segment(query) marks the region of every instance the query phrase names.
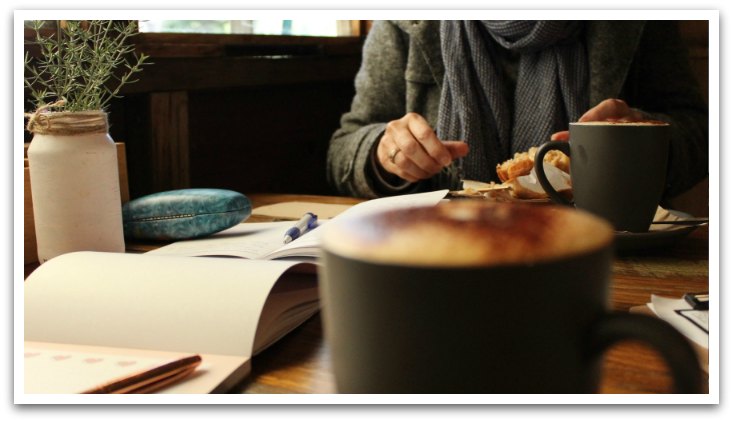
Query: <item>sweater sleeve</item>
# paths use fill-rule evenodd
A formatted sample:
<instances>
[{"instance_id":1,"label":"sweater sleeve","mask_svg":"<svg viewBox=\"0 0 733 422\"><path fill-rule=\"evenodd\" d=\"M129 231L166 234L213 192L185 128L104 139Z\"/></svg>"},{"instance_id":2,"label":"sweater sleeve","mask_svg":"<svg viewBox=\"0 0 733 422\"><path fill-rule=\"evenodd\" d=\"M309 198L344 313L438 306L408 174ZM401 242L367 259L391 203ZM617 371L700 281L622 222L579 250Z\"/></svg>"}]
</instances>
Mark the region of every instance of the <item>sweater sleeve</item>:
<instances>
[{"instance_id":1,"label":"sweater sleeve","mask_svg":"<svg viewBox=\"0 0 733 422\"><path fill-rule=\"evenodd\" d=\"M330 141L327 160L327 178L331 186L340 194L344 195L371 198L389 194L400 193L411 190L411 185L393 186L373 174L372 152L384 132L387 122L401 118L405 113L405 73L408 44L402 31L391 22L376 20L365 41L361 66L355 78L355 94L350 111L342 115L340 128L334 133Z\"/></svg>"}]
</instances>

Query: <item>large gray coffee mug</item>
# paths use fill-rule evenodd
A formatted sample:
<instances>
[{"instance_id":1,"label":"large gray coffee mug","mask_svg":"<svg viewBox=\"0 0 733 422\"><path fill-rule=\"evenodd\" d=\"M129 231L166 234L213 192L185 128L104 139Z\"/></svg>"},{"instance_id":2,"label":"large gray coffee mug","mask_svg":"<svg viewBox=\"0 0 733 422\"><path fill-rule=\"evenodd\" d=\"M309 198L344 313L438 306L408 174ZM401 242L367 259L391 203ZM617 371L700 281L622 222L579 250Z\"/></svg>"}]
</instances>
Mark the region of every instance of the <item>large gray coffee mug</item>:
<instances>
[{"instance_id":1,"label":"large gray coffee mug","mask_svg":"<svg viewBox=\"0 0 733 422\"><path fill-rule=\"evenodd\" d=\"M578 207L591 212L610 221L617 231L647 232L663 194L666 179L669 142L669 125L660 122L632 123L589 122L570 124L570 142L555 141L546 143L539 148L535 158L535 168L540 184L554 202ZM562 151L570 157L570 173L572 180L573 202L569 201L555 190L547 179L542 165L545 154L553 149Z\"/></svg>"},{"instance_id":2,"label":"large gray coffee mug","mask_svg":"<svg viewBox=\"0 0 733 422\"><path fill-rule=\"evenodd\" d=\"M325 331L339 393L592 393L598 390L602 353L620 340L633 339L649 343L663 355L670 367L678 393L699 392L700 376L696 355L687 341L674 328L654 317L608 312L613 231L608 223L588 213L557 206L537 206L462 201L425 208L406 209L329 223L323 237L323 265L319 269Z\"/></svg>"}]
</instances>

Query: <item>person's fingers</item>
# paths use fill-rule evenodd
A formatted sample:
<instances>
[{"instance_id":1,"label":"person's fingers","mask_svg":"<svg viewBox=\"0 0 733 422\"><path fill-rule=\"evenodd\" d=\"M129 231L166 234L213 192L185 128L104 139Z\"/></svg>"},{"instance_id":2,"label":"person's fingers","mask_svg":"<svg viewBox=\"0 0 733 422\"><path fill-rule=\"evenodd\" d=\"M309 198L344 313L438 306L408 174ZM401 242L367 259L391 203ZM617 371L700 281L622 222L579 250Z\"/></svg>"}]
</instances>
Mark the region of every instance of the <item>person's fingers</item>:
<instances>
[{"instance_id":1,"label":"person's fingers","mask_svg":"<svg viewBox=\"0 0 733 422\"><path fill-rule=\"evenodd\" d=\"M419 167L413 162L400 150L394 157L394 162L389 165L395 169L392 172L409 181L414 182L428 178L434 173L429 173Z\"/></svg>"},{"instance_id":2,"label":"person's fingers","mask_svg":"<svg viewBox=\"0 0 733 422\"><path fill-rule=\"evenodd\" d=\"M584 115L579 118L578 122L603 121L616 121L629 122L638 121L643 119L643 115L637 110L630 108L625 101L618 99L606 99L594 107L587 111Z\"/></svg>"},{"instance_id":3,"label":"person's fingers","mask_svg":"<svg viewBox=\"0 0 733 422\"><path fill-rule=\"evenodd\" d=\"M624 101L619 99L606 99L594 107L589 110L580 117L579 122L602 121L609 119L615 119L621 116L628 111L628 107Z\"/></svg>"},{"instance_id":4,"label":"person's fingers","mask_svg":"<svg viewBox=\"0 0 733 422\"><path fill-rule=\"evenodd\" d=\"M466 156L469 152L469 148L468 144L462 141L441 141L446 148L450 154L452 160L462 157Z\"/></svg>"},{"instance_id":5,"label":"person's fingers","mask_svg":"<svg viewBox=\"0 0 733 422\"><path fill-rule=\"evenodd\" d=\"M402 155L411 162L424 171L429 174L434 174L441 170L442 165L429 156L428 154L419 142L409 133L402 133L394 139Z\"/></svg>"},{"instance_id":6,"label":"person's fingers","mask_svg":"<svg viewBox=\"0 0 733 422\"><path fill-rule=\"evenodd\" d=\"M444 167L450 164L452 160L451 156L447 149L439 139L432 128L424 118L418 114L414 113L408 113L406 117L409 131L432 160L416 161L416 163L426 170L431 171L435 170L432 161L436 162L439 166ZM420 158L424 159L421 154L416 154L415 158L419 160ZM408 154L411 159L413 155Z\"/></svg>"},{"instance_id":7,"label":"person's fingers","mask_svg":"<svg viewBox=\"0 0 733 422\"><path fill-rule=\"evenodd\" d=\"M408 159L396 144L390 135L385 134L380 141L377 148L377 158L382 167L387 171L411 182L415 182L422 179L429 177L430 175L420 169Z\"/></svg>"},{"instance_id":8,"label":"person's fingers","mask_svg":"<svg viewBox=\"0 0 733 422\"><path fill-rule=\"evenodd\" d=\"M430 155L423 145L423 142L430 144L432 142L440 144L432 129L422 117L415 114L412 112L396 123L390 122L388 126L392 125L396 128L402 129L402 125L406 124L407 130L395 130L393 137L394 141L405 157L421 169L430 174L436 173L442 169L441 163L437 161Z\"/></svg>"},{"instance_id":9,"label":"person's fingers","mask_svg":"<svg viewBox=\"0 0 733 422\"><path fill-rule=\"evenodd\" d=\"M566 130L564 131L557 132L552 134L550 138L551 141L568 141L570 137L569 133L570 132Z\"/></svg>"},{"instance_id":10,"label":"person's fingers","mask_svg":"<svg viewBox=\"0 0 733 422\"><path fill-rule=\"evenodd\" d=\"M457 158L465 156L470 148L464 141L440 141L434 131L423 117L415 113L408 113L403 118L389 122L386 127L385 132L377 147L377 158L383 169L402 178L413 182L430 177L439 172Z\"/></svg>"},{"instance_id":11,"label":"person's fingers","mask_svg":"<svg viewBox=\"0 0 733 422\"><path fill-rule=\"evenodd\" d=\"M418 166L410 160L408 155L403 157L401 152L395 156L395 163L398 168L396 171L397 174L404 178L412 177L418 179L422 179L430 177L439 171L433 172L428 172ZM465 142L459 141L443 141L444 146L448 152L449 151L452 158L450 162L454 159L467 155L469 148ZM406 176L402 176L403 173Z\"/></svg>"},{"instance_id":12,"label":"person's fingers","mask_svg":"<svg viewBox=\"0 0 733 422\"><path fill-rule=\"evenodd\" d=\"M394 173L394 168L390 168L393 163L391 161L396 158L396 154L399 150L394 142L391 137L386 134L381 138L377 147L377 158L382 167L389 172Z\"/></svg>"},{"instance_id":13,"label":"person's fingers","mask_svg":"<svg viewBox=\"0 0 733 422\"><path fill-rule=\"evenodd\" d=\"M578 120L578 122L636 122L644 119L643 113L628 106L626 102L620 99L610 98L602 101L594 107L585 112ZM553 141L567 141L570 139L569 130L553 133L550 138Z\"/></svg>"}]
</instances>

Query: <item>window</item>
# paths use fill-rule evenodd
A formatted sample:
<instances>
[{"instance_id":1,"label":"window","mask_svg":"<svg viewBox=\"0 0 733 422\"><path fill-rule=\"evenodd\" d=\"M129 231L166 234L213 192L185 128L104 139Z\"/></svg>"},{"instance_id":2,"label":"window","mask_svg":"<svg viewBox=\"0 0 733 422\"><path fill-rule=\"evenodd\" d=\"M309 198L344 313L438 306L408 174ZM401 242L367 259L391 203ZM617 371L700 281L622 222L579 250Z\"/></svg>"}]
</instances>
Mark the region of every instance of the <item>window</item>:
<instances>
[{"instance_id":1,"label":"window","mask_svg":"<svg viewBox=\"0 0 733 422\"><path fill-rule=\"evenodd\" d=\"M320 20L316 19L298 20L276 20L141 20L139 24L140 32L157 33L197 33L220 34L245 34L278 35L323 36L329 37L346 36L359 36L359 21L341 20Z\"/></svg>"}]
</instances>

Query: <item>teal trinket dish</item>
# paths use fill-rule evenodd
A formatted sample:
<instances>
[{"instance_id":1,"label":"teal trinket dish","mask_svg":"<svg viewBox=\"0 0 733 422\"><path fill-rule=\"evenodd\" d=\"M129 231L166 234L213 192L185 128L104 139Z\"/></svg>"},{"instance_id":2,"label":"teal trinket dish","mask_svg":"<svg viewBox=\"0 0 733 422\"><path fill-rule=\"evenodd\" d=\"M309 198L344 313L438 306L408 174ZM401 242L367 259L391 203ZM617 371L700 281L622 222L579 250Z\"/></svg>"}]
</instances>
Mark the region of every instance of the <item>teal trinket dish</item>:
<instances>
[{"instance_id":1,"label":"teal trinket dish","mask_svg":"<svg viewBox=\"0 0 733 422\"><path fill-rule=\"evenodd\" d=\"M123 205L122 213L125 238L143 240L179 240L203 237L231 227L247 219L251 214L251 201L244 195L235 191L220 189L202 189L184 189L161 192L137 198Z\"/></svg>"}]
</instances>

